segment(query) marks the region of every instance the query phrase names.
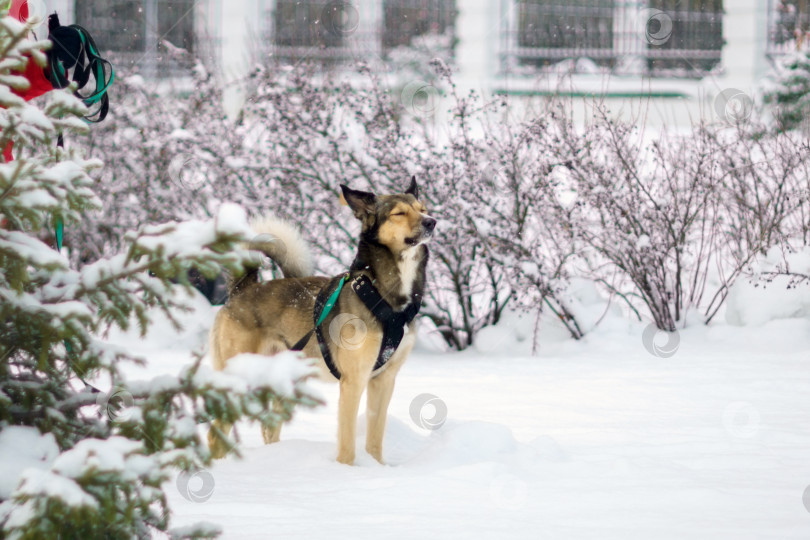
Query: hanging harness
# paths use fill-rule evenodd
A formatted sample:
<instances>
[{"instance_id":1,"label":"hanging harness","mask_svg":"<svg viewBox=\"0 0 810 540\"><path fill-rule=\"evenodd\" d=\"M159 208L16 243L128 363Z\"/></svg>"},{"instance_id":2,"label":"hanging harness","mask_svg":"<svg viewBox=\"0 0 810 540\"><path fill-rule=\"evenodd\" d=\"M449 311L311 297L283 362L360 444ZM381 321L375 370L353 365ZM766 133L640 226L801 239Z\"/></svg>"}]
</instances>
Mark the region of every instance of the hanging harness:
<instances>
[{"instance_id":1,"label":"hanging harness","mask_svg":"<svg viewBox=\"0 0 810 540\"><path fill-rule=\"evenodd\" d=\"M57 13L52 13L48 20L49 33L48 38L52 43L52 47L47 53L47 68L44 73L51 85L57 89L66 88L72 80L78 86L74 95L82 100L85 106L90 107L98 103L99 108L83 117L85 121L95 123L101 122L106 118L109 108L109 98L107 92L114 79L114 70L110 62L100 57L94 40L86 30L78 25L61 26ZM60 219L55 219L54 226L57 248L60 253L63 244L64 224ZM86 87L92 73L95 81L95 89L90 95L83 95L78 91ZM56 146L63 147L63 137L60 132ZM68 79L70 69L74 70L72 78Z\"/></svg>"},{"instance_id":2,"label":"hanging harness","mask_svg":"<svg viewBox=\"0 0 810 540\"><path fill-rule=\"evenodd\" d=\"M100 122L105 119L109 109L109 98L107 92L114 79L114 70L110 62L100 57L97 46L87 30L78 25L61 26L58 17L56 13L49 16L49 33L48 38L52 43L52 48L47 52L48 66L46 75L54 88L66 88L72 80L77 86L76 96L88 107L99 104L98 109L84 117L87 122ZM95 82L95 89L89 94L79 93L88 83L92 74ZM72 77L68 78L69 70L73 70Z\"/></svg>"},{"instance_id":3,"label":"hanging harness","mask_svg":"<svg viewBox=\"0 0 810 540\"><path fill-rule=\"evenodd\" d=\"M77 25L61 26L57 14L49 15L48 25L49 31L48 39L52 42L52 47L46 52L47 64L44 69L32 61L28 61L23 75L29 82L28 88L12 90L27 102L52 90L67 87L71 81L76 83L77 87L75 94L88 107L98 104L98 109L83 118L88 122L100 122L105 118L109 109L109 100L107 92L114 79L114 71L110 63L99 56L94 40L84 28ZM90 94L84 95L78 92L88 84L91 74L95 81L95 88ZM5 162L13 162L12 145L10 141L6 148L2 149ZM17 12L18 21L25 22L28 16L27 5L24 0L21 4L23 10ZM72 78L68 78L70 69L73 69ZM58 140L61 147L62 137L60 133Z\"/></svg>"},{"instance_id":4,"label":"hanging harness","mask_svg":"<svg viewBox=\"0 0 810 540\"><path fill-rule=\"evenodd\" d=\"M109 98L107 92L114 79L114 70L110 62L100 57L94 40L84 28L78 25L61 26L57 13L52 13L48 20L49 33L48 38L52 43L52 47L47 53L47 68L44 74L55 89L67 88L71 81L78 85L74 95L82 100L85 106L90 107L98 103L99 108L83 117L86 122L96 123L103 121L106 117L109 110ZM64 225L60 219L56 219L54 225L57 247L60 252L63 243ZM95 90L86 96L78 92L88 84L92 73L95 81ZM57 140L57 146L62 147L64 143L61 132ZM68 80L69 70L73 70L72 78Z\"/></svg>"},{"instance_id":5,"label":"hanging harness","mask_svg":"<svg viewBox=\"0 0 810 540\"><path fill-rule=\"evenodd\" d=\"M383 337L379 353L372 372L376 372L386 364L398 347L404 337L405 326L411 322L419 312L421 305L421 297L416 297L403 311L395 311L374 286L372 280L364 274L359 274L350 280L350 287L383 327ZM309 341L313 333L316 334L321 352L327 366L334 377L340 380L341 376L331 356L329 346L323 331L322 324L336 303L346 281L350 277L348 273L333 279L321 290L316 298L314 310L315 327L293 346L290 350L301 351Z\"/></svg>"}]
</instances>

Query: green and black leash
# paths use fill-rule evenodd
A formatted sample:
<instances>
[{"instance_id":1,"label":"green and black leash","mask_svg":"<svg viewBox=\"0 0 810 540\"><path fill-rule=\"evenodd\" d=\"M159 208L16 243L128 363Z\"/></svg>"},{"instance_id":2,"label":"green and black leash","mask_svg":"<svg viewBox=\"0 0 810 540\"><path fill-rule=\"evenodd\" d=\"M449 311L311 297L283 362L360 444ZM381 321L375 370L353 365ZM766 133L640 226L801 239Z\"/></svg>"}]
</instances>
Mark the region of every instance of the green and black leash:
<instances>
[{"instance_id":1,"label":"green and black leash","mask_svg":"<svg viewBox=\"0 0 810 540\"><path fill-rule=\"evenodd\" d=\"M47 68L44 73L55 89L66 88L72 82L77 84L75 94L88 108L98 104L98 109L83 117L87 123L98 123L105 119L109 110L109 100L108 91L114 80L114 70L111 63L99 55L98 48L87 30L78 25L61 26L57 13L49 15L48 27L49 31L48 39L52 42L52 47L47 54ZM58 216L54 221L54 226L57 249L61 253L64 235L64 223ZM88 96L79 92L88 84L91 74L95 81L95 89ZM64 147L64 138L60 132L57 141L57 147ZM73 70L72 78L68 78L69 70Z\"/></svg>"},{"instance_id":2,"label":"green and black leash","mask_svg":"<svg viewBox=\"0 0 810 540\"><path fill-rule=\"evenodd\" d=\"M99 55L98 48L87 30L78 25L61 26L57 13L49 15L48 25L49 33L48 38L52 43L52 47L47 53L47 66L44 73L55 89L67 88L73 81L77 87L74 95L88 107L98 104L98 109L85 116L84 120L89 123L98 123L105 119L109 110L109 100L108 91L114 80L114 70L111 63ZM61 252L64 235L64 224L61 218L54 217L54 228L57 250ZM88 85L91 74L95 81L95 90L87 96L79 92ZM94 393L101 393L99 389L89 383L80 375L76 373L80 381ZM68 358L74 357L74 353L69 340L64 340ZM64 136L60 133L57 139L57 147L64 147ZM72 69L72 78L67 77Z\"/></svg>"}]
</instances>

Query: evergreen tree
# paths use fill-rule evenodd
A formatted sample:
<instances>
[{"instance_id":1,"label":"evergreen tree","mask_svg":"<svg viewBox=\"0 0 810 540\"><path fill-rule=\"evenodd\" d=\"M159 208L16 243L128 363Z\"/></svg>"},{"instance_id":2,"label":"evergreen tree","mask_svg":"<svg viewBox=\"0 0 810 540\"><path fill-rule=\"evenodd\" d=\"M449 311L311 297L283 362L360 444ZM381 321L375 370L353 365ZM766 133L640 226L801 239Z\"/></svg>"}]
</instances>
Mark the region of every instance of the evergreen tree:
<instances>
[{"instance_id":1,"label":"evergreen tree","mask_svg":"<svg viewBox=\"0 0 810 540\"><path fill-rule=\"evenodd\" d=\"M776 74L763 93L763 102L775 107L774 116L780 130L789 130L807 126L807 118L810 113L810 56L805 52L797 52L778 62Z\"/></svg>"},{"instance_id":2,"label":"evergreen tree","mask_svg":"<svg viewBox=\"0 0 810 540\"><path fill-rule=\"evenodd\" d=\"M214 219L142 226L138 231L126 233L124 252L74 270L65 256L49 245L48 230L57 219L64 223L67 235L87 213L101 211L89 173L103 166L100 161L83 159L75 149L56 147L57 135L87 130L80 118L87 110L69 91L53 91L37 106L13 94L29 84L21 74L29 61L43 66L48 42L29 40L30 28L6 16L0 19L0 149L13 142L15 160L0 164L0 454L13 477L0 477L0 536L11 538L143 538L155 531L169 531L169 514L163 485L175 470L192 471L208 465L210 457L195 426L214 416L230 423L245 417L271 426L290 417L295 406L317 404L305 384L314 369L292 353L267 363L266 358L246 356L234 359L226 372L216 373L196 361L178 375L149 382L129 382L121 371L122 363L137 360L100 338L111 325L126 329L135 322L145 334L155 310L164 314L176 324L176 311L188 307L191 288L185 276L192 266L209 277L224 269L238 273L247 254L233 246L251 235L241 208L224 203ZM201 525L170 533L175 537L210 537L217 531ZM102 394L94 386L113 388Z\"/></svg>"}]
</instances>

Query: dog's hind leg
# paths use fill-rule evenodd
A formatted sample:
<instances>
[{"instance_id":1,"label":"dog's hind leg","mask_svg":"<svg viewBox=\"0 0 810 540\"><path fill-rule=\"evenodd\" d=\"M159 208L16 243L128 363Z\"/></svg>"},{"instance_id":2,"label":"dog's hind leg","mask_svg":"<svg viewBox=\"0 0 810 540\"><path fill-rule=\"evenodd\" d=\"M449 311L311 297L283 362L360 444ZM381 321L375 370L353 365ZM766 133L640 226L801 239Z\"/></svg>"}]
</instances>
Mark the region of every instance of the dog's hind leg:
<instances>
[{"instance_id":1,"label":"dog's hind leg","mask_svg":"<svg viewBox=\"0 0 810 540\"><path fill-rule=\"evenodd\" d=\"M225 312L221 311L217 315L211 333L210 352L214 369L218 371L224 370L229 359L237 354L245 352L256 352L257 341L255 336L249 332L245 332L237 322L233 321ZM232 446L227 442L227 438L233 426L228 423L215 419L207 435L209 448L212 458L219 459L225 456Z\"/></svg>"},{"instance_id":2,"label":"dog's hind leg","mask_svg":"<svg viewBox=\"0 0 810 540\"><path fill-rule=\"evenodd\" d=\"M259 349L259 354L267 355L269 357L279 353L287 349L282 337L277 334L266 334L262 339ZM263 438L265 444L277 443L280 439L280 434L283 422L279 421L275 427L266 425L262 425L261 429ZM280 413L282 408L274 401L273 408L275 412ZM273 361L272 358L268 358L268 361Z\"/></svg>"},{"instance_id":3,"label":"dog's hind leg","mask_svg":"<svg viewBox=\"0 0 810 540\"><path fill-rule=\"evenodd\" d=\"M275 427L263 425L262 428L262 433L265 444L271 444L280 441L281 423L278 423Z\"/></svg>"},{"instance_id":4,"label":"dog's hind leg","mask_svg":"<svg viewBox=\"0 0 810 540\"><path fill-rule=\"evenodd\" d=\"M265 444L269 444L277 442L280 440L280 434L282 426L282 422L280 420L275 427L264 425L262 427L262 433ZM282 413L282 408L279 404L274 402L273 408L276 413Z\"/></svg>"},{"instance_id":5,"label":"dog's hind leg","mask_svg":"<svg viewBox=\"0 0 810 540\"><path fill-rule=\"evenodd\" d=\"M224 457L230 449L230 445L226 442L229 434L232 428L232 424L225 423L218 420L214 420L207 436L209 450L212 458L216 459L220 459ZM221 436L218 432L217 431L221 432Z\"/></svg>"}]
</instances>

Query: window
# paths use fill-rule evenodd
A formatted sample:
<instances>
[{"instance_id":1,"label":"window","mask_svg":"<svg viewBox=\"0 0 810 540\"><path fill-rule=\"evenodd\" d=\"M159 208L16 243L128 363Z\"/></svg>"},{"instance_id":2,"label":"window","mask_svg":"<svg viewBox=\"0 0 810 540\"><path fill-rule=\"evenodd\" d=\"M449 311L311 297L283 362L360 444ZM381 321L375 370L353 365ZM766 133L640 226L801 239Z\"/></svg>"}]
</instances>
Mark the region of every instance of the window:
<instances>
[{"instance_id":1,"label":"window","mask_svg":"<svg viewBox=\"0 0 810 540\"><path fill-rule=\"evenodd\" d=\"M349 56L347 48L349 37L357 30L359 13L350 1L331 0L277 0L271 15L272 31L273 55L277 60L295 62L303 60L328 61Z\"/></svg>"},{"instance_id":2,"label":"window","mask_svg":"<svg viewBox=\"0 0 810 540\"><path fill-rule=\"evenodd\" d=\"M722 31L722 0L652 0L648 3L652 9L660 11L671 19L671 35L659 44L655 42L648 47L648 70L652 73L699 76L710 71L718 65L723 44ZM650 21L650 32L660 31L661 21Z\"/></svg>"},{"instance_id":3,"label":"window","mask_svg":"<svg viewBox=\"0 0 810 540\"><path fill-rule=\"evenodd\" d=\"M573 0L569 2L562 0L524 0L517 3L517 19L518 27L517 42L520 52L522 63L540 66L556 63L566 58L577 57L586 57L600 64L612 64L614 58L613 35L614 0Z\"/></svg>"},{"instance_id":4,"label":"window","mask_svg":"<svg viewBox=\"0 0 810 540\"><path fill-rule=\"evenodd\" d=\"M269 0L267 42L271 48L270 52L275 61L282 63L312 62L327 65L384 55L396 47L414 45L413 38L435 34L452 44L452 34L456 13L454 0Z\"/></svg>"},{"instance_id":5,"label":"window","mask_svg":"<svg viewBox=\"0 0 810 540\"><path fill-rule=\"evenodd\" d=\"M326 12L331 11L332 5L327 5L326 1L313 0L309 1L289 0L277 0L275 8L273 22L274 31L273 33L275 46L284 47L333 47L342 45L342 36L340 32L331 31L326 20L328 16Z\"/></svg>"},{"instance_id":6,"label":"window","mask_svg":"<svg viewBox=\"0 0 810 540\"><path fill-rule=\"evenodd\" d=\"M722 0L650 0L633 2L614 0L502 0L503 27L501 56L505 72L526 72L528 68L550 69L563 62L569 62L564 69L576 72L608 72L626 74L701 78L720 63L722 45Z\"/></svg>"},{"instance_id":7,"label":"window","mask_svg":"<svg viewBox=\"0 0 810 540\"><path fill-rule=\"evenodd\" d=\"M195 53L194 0L75 0L75 19L78 24L87 28L102 53L108 54L117 67L123 67L125 72L142 72L148 76L164 77L181 74L184 62L167 48L164 42L168 42L171 46Z\"/></svg>"},{"instance_id":8,"label":"window","mask_svg":"<svg viewBox=\"0 0 810 540\"><path fill-rule=\"evenodd\" d=\"M454 0L384 0L384 31L382 35L384 49L386 50L400 46L408 46L415 37L431 34L441 35L453 30L456 13Z\"/></svg>"},{"instance_id":9,"label":"window","mask_svg":"<svg viewBox=\"0 0 810 540\"><path fill-rule=\"evenodd\" d=\"M145 21L142 1L134 0L91 1L85 0L77 0L75 4L76 13L75 18L78 24L87 28L102 51L143 51L145 47Z\"/></svg>"}]
</instances>

